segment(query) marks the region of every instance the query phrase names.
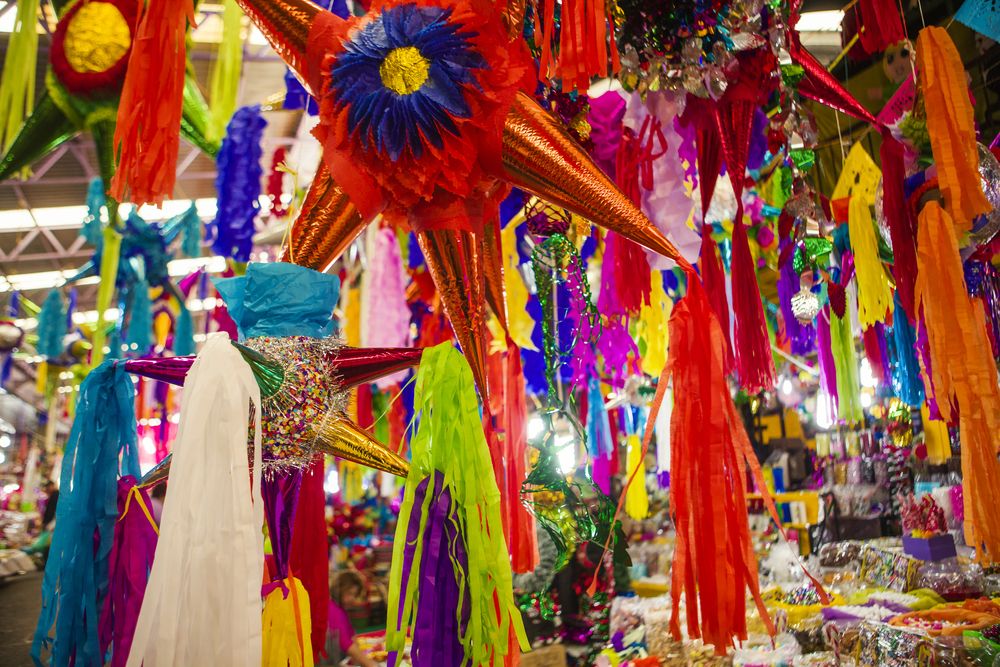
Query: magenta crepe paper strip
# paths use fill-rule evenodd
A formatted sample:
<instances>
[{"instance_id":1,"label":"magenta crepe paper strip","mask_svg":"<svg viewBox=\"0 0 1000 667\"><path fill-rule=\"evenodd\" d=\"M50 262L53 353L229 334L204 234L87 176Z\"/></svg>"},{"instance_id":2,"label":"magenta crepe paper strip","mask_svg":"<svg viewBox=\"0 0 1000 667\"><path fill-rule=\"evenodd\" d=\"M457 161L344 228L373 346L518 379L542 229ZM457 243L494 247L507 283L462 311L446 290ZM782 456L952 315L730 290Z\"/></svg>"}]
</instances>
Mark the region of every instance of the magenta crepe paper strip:
<instances>
[{"instance_id":1,"label":"magenta crepe paper strip","mask_svg":"<svg viewBox=\"0 0 1000 667\"><path fill-rule=\"evenodd\" d=\"M158 537L155 529L138 503L142 503L152 515L150 499L142 488L133 493L132 500L128 502L128 497L137 480L131 476L125 476L118 481L118 506L120 518L115 527L109 563L109 588L100 617L99 634L101 649L104 654L111 650L110 667L122 667L126 664L143 599ZM129 511L123 515L127 501Z\"/></svg>"},{"instance_id":2,"label":"magenta crepe paper strip","mask_svg":"<svg viewBox=\"0 0 1000 667\"><path fill-rule=\"evenodd\" d=\"M826 306L817 317L817 350L819 362L821 386L825 393L834 401L838 400L836 369L832 351L830 325L830 307Z\"/></svg>"},{"instance_id":3,"label":"magenta crepe paper strip","mask_svg":"<svg viewBox=\"0 0 1000 667\"><path fill-rule=\"evenodd\" d=\"M588 115L588 121L591 126L590 138L594 147L592 152L594 159L606 174L614 178L618 150L621 144L623 119L626 111L626 101L618 92L610 91L598 97L590 99L590 109Z\"/></svg>"}]
</instances>

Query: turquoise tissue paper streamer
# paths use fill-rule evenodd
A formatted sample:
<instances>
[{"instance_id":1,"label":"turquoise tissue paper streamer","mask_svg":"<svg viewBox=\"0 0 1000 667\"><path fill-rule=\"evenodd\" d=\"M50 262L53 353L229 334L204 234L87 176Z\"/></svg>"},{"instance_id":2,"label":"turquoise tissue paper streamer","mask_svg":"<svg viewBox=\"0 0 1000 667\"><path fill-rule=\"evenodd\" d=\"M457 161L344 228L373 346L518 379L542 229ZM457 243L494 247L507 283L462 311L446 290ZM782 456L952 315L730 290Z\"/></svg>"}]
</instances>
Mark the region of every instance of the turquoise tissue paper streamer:
<instances>
[{"instance_id":1,"label":"turquoise tissue paper streamer","mask_svg":"<svg viewBox=\"0 0 1000 667\"><path fill-rule=\"evenodd\" d=\"M332 335L337 327L332 316L339 297L340 278L284 262L275 263L249 264L245 276L216 280L214 284L224 300L230 315L237 326L240 340L263 336L279 337L300 336L323 338Z\"/></svg>"},{"instance_id":2,"label":"turquoise tissue paper streamer","mask_svg":"<svg viewBox=\"0 0 1000 667\"><path fill-rule=\"evenodd\" d=\"M67 332L67 318L64 303L58 289L52 289L48 294L38 317L37 333L38 341L36 348L39 354L50 359L60 357L64 350L63 340Z\"/></svg>"},{"instance_id":3,"label":"turquoise tissue paper streamer","mask_svg":"<svg viewBox=\"0 0 1000 667\"><path fill-rule=\"evenodd\" d=\"M42 650L50 650L50 664L56 667L95 667L103 664L98 633L100 615L109 580L109 560L115 524L118 518L117 483L119 475L140 476L134 401L134 386L122 363L107 360L87 376L82 384L76 415L65 449L60 480L60 496L56 514L56 523L42 585L42 606L31 649L35 665L42 665ZM54 628L54 637L48 634Z\"/></svg>"},{"instance_id":4,"label":"turquoise tissue paper streamer","mask_svg":"<svg viewBox=\"0 0 1000 667\"><path fill-rule=\"evenodd\" d=\"M131 306L131 313L126 334L126 343L141 355L146 353L152 345L152 306L149 295L149 287L145 281L137 281L133 287L133 298Z\"/></svg>"},{"instance_id":5,"label":"turquoise tissue paper streamer","mask_svg":"<svg viewBox=\"0 0 1000 667\"><path fill-rule=\"evenodd\" d=\"M193 324L191 315L185 304L182 301L177 318L174 331L173 350L175 355L180 356L191 355L195 353L195 345L193 337Z\"/></svg>"}]
</instances>

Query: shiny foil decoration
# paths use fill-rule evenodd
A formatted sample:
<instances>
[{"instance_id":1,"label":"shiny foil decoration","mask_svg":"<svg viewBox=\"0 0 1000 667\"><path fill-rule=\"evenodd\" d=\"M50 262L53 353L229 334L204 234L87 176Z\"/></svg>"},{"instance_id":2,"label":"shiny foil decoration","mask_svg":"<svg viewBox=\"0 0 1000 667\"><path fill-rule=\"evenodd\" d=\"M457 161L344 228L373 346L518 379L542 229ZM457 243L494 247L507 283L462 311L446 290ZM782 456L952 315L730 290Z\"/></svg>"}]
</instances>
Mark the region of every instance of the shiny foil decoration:
<instances>
[{"instance_id":1,"label":"shiny foil decoration","mask_svg":"<svg viewBox=\"0 0 1000 667\"><path fill-rule=\"evenodd\" d=\"M977 144L981 182L984 193L993 210L977 219L974 223L970 238L972 242L981 245L988 243L1000 233L1000 162L987 147L980 143Z\"/></svg>"},{"instance_id":2,"label":"shiny foil decoration","mask_svg":"<svg viewBox=\"0 0 1000 667\"><path fill-rule=\"evenodd\" d=\"M345 415L331 413L324 418L316 429L315 449L337 457L374 468L401 477L406 477L409 471L409 462L375 439L372 435L349 420Z\"/></svg>"},{"instance_id":3,"label":"shiny foil decoration","mask_svg":"<svg viewBox=\"0 0 1000 667\"><path fill-rule=\"evenodd\" d=\"M78 129L57 106L50 96L44 93L37 103L31 115L27 118L7 151L0 159L0 180L6 180L12 177L18 172L43 157L78 133Z\"/></svg>"},{"instance_id":4,"label":"shiny foil decoration","mask_svg":"<svg viewBox=\"0 0 1000 667\"><path fill-rule=\"evenodd\" d=\"M334 181L325 163L321 161L315 176L303 202L301 210L292 225L288 247L283 252L282 261L287 261L319 271L325 271L364 230L366 223L346 193Z\"/></svg>"},{"instance_id":5,"label":"shiny foil decoration","mask_svg":"<svg viewBox=\"0 0 1000 667\"><path fill-rule=\"evenodd\" d=\"M503 167L509 182L550 202L584 217L682 265L688 265L677 249L621 191L569 134L561 123L524 93L518 93L503 129Z\"/></svg>"},{"instance_id":6,"label":"shiny foil decoration","mask_svg":"<svg viewBox=\"0 0 1000 667\"><path fill-rule=\"evenodd\" d=\"M275 389L261 386L263 466L265 473L288 468L305 468L311 463L315 449L314 442L316 438L312 426L319 423L332 412L344 412L348 397L338 383L328 381L336 372L327 353L340 346L337 338L319 339L295 336L278 338L262 337L248 339L245 343L247 347L269 359L279 362L282 374ZM260 384L260 373L254 373Z\"/></svg>"},{"instance_id":7,"label":"shiny foil decoration","mask_svg":"<svg viewBox=\"0 0 1000 667\"><path fill-rule=\"evenodd\" d=\"M328 361L334 369L334 379L346 390L418 364L422 353L422 348L356 348L343 346L334 348L328 352ZM183 386L185 377L195 361L195 356L181 356L147 359L130 359L125 362L126 370L130 373L179 386ZM245 346L240 345L241 352L245 350Z\"/></svg>"},{"instance_id":8,"label":"shiny foil decoration","mask_svg":"<svg viewBox=\"0 0 1000 667\"><path fill-rule=\"evenodd\" d=\"M419 246L462 351L469 363L476 383L484 402L488 403L488 388L486 368L486 336L485 302L486 296L481 242L477 234L470 231L441 229L417 231L416 235Z\"/></svg>"},{"instance_id":9,"label":"shiny foil decoration","mask_svg":"<svg viewBox=\"0 0 1000 667\"><path fill-rule=\"evenodd\" d=\"M791 309L794 316L800 324L807 325L812 323L820 310L819 297L807 288L803 286L791 299Z\"/></svg>"},{"instance_id":10,"label":"shiny foil decoration","mask_svg":"<svg viewBox=\"0 0 1000 667\"><path fill-rule=\"evenodd\" d=\"M271 0L236 0L238 5L247 13L275 51L290 68L310 94L314 94L308 83L308 69L306 58L309 30L314 18L324 10L308 0L283 0L279 3Z\"/></svg>"},{"instance_id":11,"label":"shiny foil decoration","mask_svg":"<svg viewBox=\"0 0 1000 667\"><path fill-rule=\"evenodd\" d=\"M393 474L406 475L405 463L353 423L343 423L348 392L354 386L419 363L422 349L369 348L344 348L336 338L321 339L302 337L273 338L260 337L246 340L246 345L235 343L250 366L261 390L263 469L268 474L309 465L316 452L332 454ZM147 377L180 385L196 357L175 357L159 359L128 360L125 370ZM141 485L148 488L169 476L171 455L144 476Z\"/></svg>"},{"instance_id":12,"label":"shiny foil decoration","mask_svg":"<svg viewBox=\"0 0 1000 667\"><path fill-rule=\"evenodd\" d=\"M482 244L481 253L484 271L486 300L492 311L500 323L504 331L508 331L505 285L503 273L503 259L501 246L499 217L494 216L491 222L487 220L482 238Z\"/></svg>"}]
</instances>

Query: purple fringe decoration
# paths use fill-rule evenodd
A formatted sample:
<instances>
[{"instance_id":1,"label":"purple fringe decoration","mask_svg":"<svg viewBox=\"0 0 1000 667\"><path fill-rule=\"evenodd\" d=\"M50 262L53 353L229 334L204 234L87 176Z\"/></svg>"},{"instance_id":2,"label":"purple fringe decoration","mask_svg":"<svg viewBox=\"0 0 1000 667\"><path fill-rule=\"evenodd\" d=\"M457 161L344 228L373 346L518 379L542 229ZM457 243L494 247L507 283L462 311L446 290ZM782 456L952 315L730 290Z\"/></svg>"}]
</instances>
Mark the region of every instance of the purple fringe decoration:
<instances>
[{"instance_id":1,"label":"purple fringe decoration","mask_svg":"<svg viewBox=\"0 0 1000 667\"><path fill-rule=\"evenodd\" d=\"M263 172L260 163L262 154L261 140L266 122L261 116L259 104L240 108L235 112L227 127L227 132L217 157L216 187L218 194L218 208L215 220L209 228L213 235L212 248L215 253L240 262L249 262L252 246L252 239L255 232L254 222L260 207L261 180Z\"/></svg>"},{"instance_id":2,"label":"purple fringe decoration","mask_svg":"<svg viewBox=\"0 0 1000 667\"><path fill-rule=\"evenodd\" d=\"M275 566L274 581L282 581L288 577L288 570L292 533L303 472L299 469L294 469L286 473L276 475L272 478L264 477L262 484L262 495Z\"/></svg>"},{"instance_id":3,"label":"purple fringe decoration","mask_svg":"<svg viewBox=\"0 0 1000 667\"><path fill-rule=\"evenodd\" d=\"M111 649L110 667L123 667L127 662L155 551L158 535L139 502L151 513L151 502L145 491L141 489L135 492L130 503L128 498L132 488L136 486L136 478L126 475L118 481L118 504L119 516L123 513L128 502L128 511L115 524L109 567L109 586L100 618L99 633L101 650L104 655Z\"/></svg>"},{"instance_id":4,"label":"purple fringe decoration","mask_svg":"<svg viewBox=\"0 0 1000 667\"><path fill-rule=\"evenodd\" d=\"M412 572L412 568L421 521L421 510L426 499L430 478L423 479L416 488L403 557L402 579L404 591L412 576L420 577L416 594L419 601L415 626L412 630L411 658L413 667L440 667L465 664L464 649L459 639L466 632L471 610L467 587L463 598L456 579L455 565L468 572L468 560L449 490L444 485L445 481L441 472L434 472L434 492L428 507L419 573ZM389 666L394 667L398 664L398 654L390 653ZM397 619L397 624L402 625L402 616Z\"/></svg>"},{"instance_id":5,"label":"purple fringe decoration","mask_svg":"<svg viewBox=\"0 0 1000 667\"><path fill-rule=\"evenodd\" d=\"M789 254L789 258L780 269L777 287L782 317L784 321L786 334L790 342L792 355L805 355L810 353L816 348L816 327L812 324L804 325L797 320L792 311L791 300L800 290L800 277L796 274ZM788 241L783 241L782 246L791 243Z\"/></svg>"},{"instance_id":6,"label":"purple fringe decoration","mask_svg":"<svg viewBox=\"0 0 1000 667\"><path fill-rule=\"evenodd\" d=\"M835 403L838 399L836 368L832 351L830 327L829 319L831 315L829 305L817 316L817 350L820 369L821 388Z\"/></svg>"},{"instance_id":7,"label":"purple fringe decoration","mask_svg":"<svg viewBox=\"0 0 1000 667\"><path fill-rule=\"evenodd\" d=\"M769 120L766 114L760 108L756 108L753 118L747 161L747 168L751 170L759 169L763 163L767 149L767 132L769 124Z\"/></svg>"}]
</instances>

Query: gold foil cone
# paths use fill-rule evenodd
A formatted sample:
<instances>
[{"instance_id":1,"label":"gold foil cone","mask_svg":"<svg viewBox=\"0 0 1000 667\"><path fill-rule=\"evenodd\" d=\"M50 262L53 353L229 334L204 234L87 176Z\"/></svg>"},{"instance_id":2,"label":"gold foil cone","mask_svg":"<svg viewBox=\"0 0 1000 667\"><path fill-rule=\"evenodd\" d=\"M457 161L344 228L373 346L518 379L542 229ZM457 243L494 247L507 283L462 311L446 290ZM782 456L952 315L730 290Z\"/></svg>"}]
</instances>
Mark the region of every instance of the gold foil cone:
<instances>
[{"instance_id":1,"label":"gold foil cone","mask_svg":"<svg viewBox=\"0 0 1000 667\"><path fill-rule=\"evenodd\" d=\"M343 415L328 415L321 423L316 432L315 450L361 464L401 477L406 477L409 470L409 462L393 452ZM138 485L142 488L150 488L168 479L173 454L168 454L162 461L144 475Z\"/></svg>"},{"instance_id":2,"label":"gold foil cone","mask_svg":"<svg viewBox=\"0 0 1000 667\"><path fill-rule=\"evenodd\" d=\"M492 220L488 220L485 225L482 241L481 255L483 260L486 299L493 313L499 321L504 331L508 333L508 326L505 287L503 271L499 218L494 216Z\"/></svg>"},{"instance_id":3,"label":"gold foil cone","mask_svg":"<svg viewBox=\"0 0 1000 667\"><path fill-rule=\"evenodd\" d=\"M378 441L366 431L343 415L327 415L317 430L316 450L374 468L401 477L406 477L409 471L409 462Z\"/></svg>"},{"instance_id":4,"label":"gold foil cone","mask_svg":"<svg viewBox=\"0 0 1000 667\"><path fill-rule=\"evenodd\" d=\"M481 244L475 233L469 231L449 230L423 230L416 233L418 243L463 353L468 361L484 403L488 405L488 390L486 366L484 273L480 251Z\"/></svg>"},{"instance_id":5,"label":"gold foil cone","mask_svg":"<svg viewBox=\"0 0 1000 667\"><path fill-rule=\"evenodd\" d=\"M322 160L303 202L302 208L292 225L289 242L290 246L283 253L282 260L287 261L319 271L325 271L361 233L366 224L346 193L335 182L325 164Z\"/></svg>"},{"instance_id":6,"label":"gold foil cone","mask_svg":"<svg viewBox=\"0 0 1000 667\"><path fill-rule=\"evenodd\" d=\"M278 55L287 63L309 90L307 71L306 55L309 32L316 15L324 11L321 7L308 0L235 0L264 36Z\"/></svg>"},{"instance_id":7,"label":"gold foil cone","mask_svg":"<svg viewBox=\"0 0 1000 667\"><path fill-rule=\"evenodd\" d=\"M613 231L683 265L688 265L675 247L593 161L583 148L570 136L561 123L524 93L519 93L504 123L502 161L506 180L516 186L583 217L600 226Z\"/></svg>"}]
</instances>

